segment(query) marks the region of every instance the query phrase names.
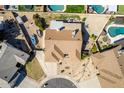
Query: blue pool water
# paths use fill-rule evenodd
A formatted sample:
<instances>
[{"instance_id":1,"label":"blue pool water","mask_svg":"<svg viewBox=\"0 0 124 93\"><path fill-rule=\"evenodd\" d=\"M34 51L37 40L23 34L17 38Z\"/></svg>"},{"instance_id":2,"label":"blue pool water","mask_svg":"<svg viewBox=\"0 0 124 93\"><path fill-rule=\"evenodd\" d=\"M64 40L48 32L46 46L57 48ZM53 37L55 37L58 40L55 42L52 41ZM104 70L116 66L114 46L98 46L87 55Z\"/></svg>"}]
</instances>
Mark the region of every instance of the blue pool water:
<instances>
[{"instance_id":1,"label":"blue pool water","mask_svg":"<svg viewBox=\"0 0 124 93\"><path fill-rule=\"evenodd\" d=\"M95 11L99 14L103 12L104 11L104 7L101 5L91 5L92 9Z\"/></svg>"},{"instance_id":2,"label":"blue pool water","mask_svg":"<svg viewBox=\"0 0 124 93\"><path fill-rule=\"evenodd\" d=\"M64 9L64 5L48 5L48 8L52 11L63 11Z\"/></svg>"},{"instance_id":3,"label":"blue pool water","mask_svg":"<svg viewBox=\"0 0 124 93\"><path fill-rule=\"evenodd\" d=\"M119 27L111 26L113 27L109 27L108 32L111 37L114 37L121 34L124 34L124 27Z\"/></svg>"}]
</instances>

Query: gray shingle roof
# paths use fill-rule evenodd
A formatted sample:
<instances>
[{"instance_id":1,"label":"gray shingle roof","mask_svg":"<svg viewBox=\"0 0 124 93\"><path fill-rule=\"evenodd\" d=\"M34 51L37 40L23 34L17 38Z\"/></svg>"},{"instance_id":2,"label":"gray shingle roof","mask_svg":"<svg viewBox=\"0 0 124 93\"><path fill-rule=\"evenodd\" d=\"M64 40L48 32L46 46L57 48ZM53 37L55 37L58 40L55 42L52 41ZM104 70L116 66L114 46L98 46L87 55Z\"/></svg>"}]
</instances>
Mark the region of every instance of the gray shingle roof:
<instances>
[{"instance_id":1,"label":"gray shingle roof","mask_svg":"<svg viewBox=\"0 0 124 93\"><path fill-rule=\"evenodd\" d=\"M23 60L25 61L23 62L26 62L29 57L29 55L22 51L15 48L9 44L7 43L1 43L2 47L0 50L0 78L1 78L6 81L9 82L12 78L15 73L16 73L19 68L17 67L16 66L17 63L19 63L23 65L24 64L26 64L24 63L18 62L21 60L17 60L16 56L17 56Z\"/></svg>"}]
</instances>

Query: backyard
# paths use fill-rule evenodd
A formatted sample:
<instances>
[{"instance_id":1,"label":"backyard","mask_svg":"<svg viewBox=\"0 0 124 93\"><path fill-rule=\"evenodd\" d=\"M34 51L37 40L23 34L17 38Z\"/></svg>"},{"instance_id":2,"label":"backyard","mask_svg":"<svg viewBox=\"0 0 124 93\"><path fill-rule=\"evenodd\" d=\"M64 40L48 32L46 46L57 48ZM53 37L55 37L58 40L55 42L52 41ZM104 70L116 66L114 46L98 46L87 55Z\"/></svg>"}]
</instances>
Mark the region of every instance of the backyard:
<instances>
[{"instance_id":1,"label":"backyard","mask_svg":"<svg viewBox=\"0 0 124 93\"><path fill-rule=\"evenodd\" d=\"M36 58L34 58L30 63L29 61L26 65L26 69L27 75L28 76L35 80L39 80L45 77L45 74L42 69Z\"/></svg>"},{"instance_id":2,"label":"backyard","mask_svg":"<svg viewBox=\"0 0 124 93\"><path fill-rule=\"evenodd\" d=\"M66 7L66 11L64 12L71 13L83 13L85 10L84 5L67 5Z\"/></svg>"},{"instance_id":3,"label":"backyard","mask_svg":"<svg viewBox=\"0 0 124 93\"><path fill-rule=\"evenodd\" d=\"M32 5L19 5L19 11L34 11L34 6Z\"/></svg>"},{"instance_id":4,"label":"backyard","mask_svg":"<svg viewBox=\"0 0 124 93\"><path fill-rule=\"evenodd\" d=\"M118 13L124 13L124 5L118 5Z\"/></svg>"}]
</instances>

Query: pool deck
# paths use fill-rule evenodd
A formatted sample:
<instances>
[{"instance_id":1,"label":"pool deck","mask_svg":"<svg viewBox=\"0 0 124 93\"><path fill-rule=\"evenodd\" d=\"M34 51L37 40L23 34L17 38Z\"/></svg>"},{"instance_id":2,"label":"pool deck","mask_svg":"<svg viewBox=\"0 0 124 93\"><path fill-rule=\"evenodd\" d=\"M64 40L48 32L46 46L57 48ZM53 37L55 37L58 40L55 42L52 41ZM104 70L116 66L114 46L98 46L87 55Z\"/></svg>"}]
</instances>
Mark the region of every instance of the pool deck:
<instances>
[{"instance_id":1,"label":"pool deck","mask_svg":"<svg viewBox=\"0 0 124 93\"><path fill-rule=\"evenodd\" d=\"M91 15L87 15L86 22L85 21L86 25L88 25L87 31L89 34L90 35L95 34L97 36L96 41L97 39L100 35L106 25L109 20L111 16L112 15L105 15L93 14L89 14ZM92 40L90 37L89 39L89 43L87 44L86 49L92 48L94 44L94 41L96 40Z\"/></svg>"}]
</instances>

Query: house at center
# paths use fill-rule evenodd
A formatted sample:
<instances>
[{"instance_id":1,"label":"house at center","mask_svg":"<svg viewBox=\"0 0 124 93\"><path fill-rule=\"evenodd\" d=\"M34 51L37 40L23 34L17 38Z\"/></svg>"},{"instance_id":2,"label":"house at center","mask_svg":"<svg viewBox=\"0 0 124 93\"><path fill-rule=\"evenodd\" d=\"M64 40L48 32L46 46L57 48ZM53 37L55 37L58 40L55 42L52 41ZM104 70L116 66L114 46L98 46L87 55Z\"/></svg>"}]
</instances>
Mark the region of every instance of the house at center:
<instances>
[{"instance_id":1,"label":"house at center","mask_svg":"<svg viewBox=\"0 0 124 93\"><path fill-rule=\"evenodd\" d=\"M46 28L45 43L45 49L46 47L45 56L45 61L48 62L59 62L63 60L66 61L73 62L71 61L76 62L81 60L81 55L82 39L82 23L80 22L71 22L57 21L53 20L53 22L52 20L50 26L47 30Z\"/></svg>"}]
</instances>

